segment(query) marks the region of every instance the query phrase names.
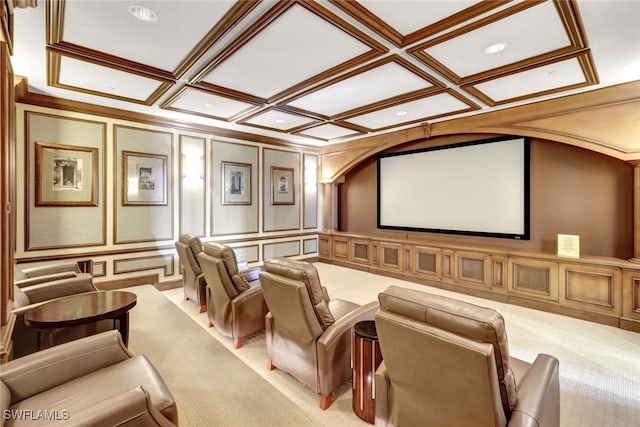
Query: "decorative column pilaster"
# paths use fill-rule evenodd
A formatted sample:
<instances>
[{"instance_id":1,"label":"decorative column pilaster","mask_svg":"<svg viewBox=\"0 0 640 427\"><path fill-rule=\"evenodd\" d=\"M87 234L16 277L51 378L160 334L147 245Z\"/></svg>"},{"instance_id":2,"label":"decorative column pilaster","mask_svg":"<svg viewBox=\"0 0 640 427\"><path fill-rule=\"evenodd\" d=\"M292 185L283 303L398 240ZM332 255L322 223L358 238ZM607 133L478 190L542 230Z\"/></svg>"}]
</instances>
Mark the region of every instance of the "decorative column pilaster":
<instances>
[{"instance_id":1,"label":"decorative column pilaster","mask_svg":"<svg viewBox=\"0 0 640 427\"><path fill-rule=\"evenodd\" d=\"M636 263L640 263L640 161L633 161L634 169L633 206L634 206L633 215L634 218L633 223L633 240L634 244L633 251L633 258L629 260Z\"/></svg>"}]
</instances>

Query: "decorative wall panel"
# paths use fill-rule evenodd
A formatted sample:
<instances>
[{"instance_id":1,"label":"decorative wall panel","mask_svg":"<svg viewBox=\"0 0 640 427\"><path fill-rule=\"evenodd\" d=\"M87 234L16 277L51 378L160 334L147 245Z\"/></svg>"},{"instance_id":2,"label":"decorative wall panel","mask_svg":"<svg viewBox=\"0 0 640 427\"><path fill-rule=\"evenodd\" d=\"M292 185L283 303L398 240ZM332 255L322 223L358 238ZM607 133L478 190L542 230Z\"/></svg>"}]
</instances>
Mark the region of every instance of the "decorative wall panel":
<instances>
[{"instance_id":1,"label":"decorative wall panel","mask_svg":"<svg viewBox=\"0 0 640 427\"><path fill-rule=\"evenodd\" d=\"M304 173L303 192L303 229L317 228L318 224L318 186L319 164L319 160L318 156L304 153L303 156L303 169Z\"/></svg>"},{"instance_id":2,"label":"decorative wall panel","mask_svg":"<svg viewBox=\"0 0 640 427\"><path fill-rule=\"evenodd\" d=\"M179 206L180 234L187 233L202 237L206 234L205 219L206 213L205 204L207 191L206 170L206 138L180 135L179 140L179 151L178 178L180 182Z\"/></svg>"},{"instance_id":3,"label":"decorative wall panel","mask_svg":"<svg viewBox=\"0 0 640 427\"><path fill-rule=\"evenodd\" d=\"M174 239L173 190L173 133L139 128L127 127L116 125L114 129L115 144L114 149L114 193L115 213L114 240L116 244ZM158 205L123 205L123 194L125 188L123 167L128 169L130 165L123 165L123 151L138 153L147 153L153 155L166 156L167 162L165 166L164 176L166 180L166 203ZM135 188L135 183L130 182L128 186Z\"/></svg>"},{"instance_id":4,"label":"decorative wall panel","mask_svg":"<svg viewBox=\"0 0 640 427\"><path fill-rule=\"evenodd\" d=\"M415 257L414 268L414 272L416 275L423 276L434 279L438 279L441 275L441 250L423 246L416 246L414 250Z\"/></svg>"},{"instance_id":5,"label":"decorative wall panel","mask_svg":"<svg viewBox=\"0 0 640 427\"><path fill-rule=\"evenodd\" d=\"M263 259L265 260L274 257L289 257L296 256L300 255L300 241L296 240L297 241L293 241L274 243L263 244Z\"/></svg>"},{"instance_id":6,"label":"decorative wall panel","mask_svg":"<svg viewBox=\"0 0 640 427\"><path fill-rule=\"evenodd\" d=\"M43 249L101 245L106 243L106 213L105 184L106 123L31 112L26 112L26 162L28 172L26 185L28 198L26 202L25 249L29 251ZM97 164L91 166L96 168L97 190L97 206L35 206L35 149L36 143L63 145L97 149L98 155ZM41 182L40 186L53 187L54 182ZM38 168L52 168L53 164L40 164Z\"/></svg>"},{"instance_id":7,"label":"decorative wall panel","mask_svg":"<svg viewBox=\"0 0 640 427\"><path fill-rule=\"evenodd\" d=\"M622 313L621 300L621 282L622 274L620 269L567 264L560 264L560 302L570 306L587 308L591 311L618 314Z\"/></svg>"},{"instance_id":8,"label":"decorative wall panel","mask_svg":"<svg viewBox=\"0 0 640 427\"><path fill-rule=\"evenodd\" d=\"M402 270L402 245L383 242L380 242L379 248L380 252L380 265L384 267L389 268L393 270Z\"/></svg>"},{"instance_id":9,"label":"decorative wall panel","mask_svg":"<svg viewBox=\"0 0 640 427\"><path fill-rule=\"evenodd\" d=\"M172 276L174 273L174 254L167 254L165 255L161 255L145 257L120 260L114 260L114 274L120 274L159 269L157 268L162 268L164 272L164 276Z\"/></svg>"},{"instance_id":10,"label":"decorative wall panel","mask_svg":"<svg viewBox=\"0 0 640 427\"><path fill-rule=\"evenodd\" d=\"M263 149L263 193L264 199L263 220L263 228L265 232L271 231L292 230L300 228L300 205L301 195L300 175L299 171L300 165L300 153L273 149ZM272 180L272 168L278 168L279 170L292 169L291 177L285 180L283 187L279 183L275 184ZM278 198L274 199L274 193L277 197L280 193L286 193L292 198L294 204L278 204Z\"/></svg>"},{"instance_id":11,"label":"decorative wall panel","mask_svg":"<svg viewBox=\"0 0 640 427\"><path fill-rule=\"evenodd\" d=\"M370 261L370 250L368 241L355 241L355 240L351 242L352 247L351 256L351 261L355 262L368 264Z\"/></svg>"},{"instance_id":12,"label":"decorative wall panel","mask_svg":"<svg viewBox=\"0 0 640 427\"><path fill-rule=\"evenodd\" d=\"M234 251L238 262L246 262L251 263L260 261L259 254L259 245L249 245L247 246L233 246Z\"/></svg>"},{"instance_id":13,"label":"decorative wall panel","mask_svg":"<svg viewBox=\"0 0 640 427\"><path fill-rule=\"evenodd\" d=\"M489 261L488 255L469 253L471 252L455 252L455 274L454 279L456 282L475 286L490 287L488 279Z\"/></svg>"},{"instance_id":14,"label":"decorative wall panel","mask_svg":"<svg viewBox=\"0 0 640 427\"><path fill-rule=\"evenodd\" d=\"M304 239L303 242L303 254L305 255L314 253L318 252L318 241L317 237L312 239Z\"/></svg>"},{"instance_id":15,"label":"decorative wall panel","mask_svg":"<svg viewBox=\"0 0 640 427\"><path fill-rule=\"evenodd\" d=\"M343 258L346 259L348 258L349 250L349 245L348 240L344 239L334 238L333 241L333 254L336 258L341 259Z\"/></svg>"},{"instance_id":16,"label":"decorative wall panel","mask_svg":"<svg viewBox=\"0 0 640 427\"><path fill-rule=\"evenodd\" d=\"M211 227L213 236L247 233L257 233L259 229L258 221L259 203L259 182L260 172L258 156L258 147L234 143L224 142L213 140L212 145L211 205L212 219ZM236 173L242 174L241 179L245 181L235 192L245 192L247 203L229 203L224 201L225 191L232 191L223 187L230 185L229 181L225 184L225 173L223 162L229 165L241 165L237 169ZM226 178L229 179L228 172ZM245 176L249 173L250 177Z\"/></svg>"},{"instance_id":17,"label":"decorative wall panel","mask_svg":"<svg viewBox=\"0 0 640 427\"><path fill-rule=\"evenodd\" d=\"M542 261L516 258L509 261L509 269L510 275L508 284L509 291L526 296L532 296L558 301L558 267L557 263Z\"/></svg>"}]
</instances>

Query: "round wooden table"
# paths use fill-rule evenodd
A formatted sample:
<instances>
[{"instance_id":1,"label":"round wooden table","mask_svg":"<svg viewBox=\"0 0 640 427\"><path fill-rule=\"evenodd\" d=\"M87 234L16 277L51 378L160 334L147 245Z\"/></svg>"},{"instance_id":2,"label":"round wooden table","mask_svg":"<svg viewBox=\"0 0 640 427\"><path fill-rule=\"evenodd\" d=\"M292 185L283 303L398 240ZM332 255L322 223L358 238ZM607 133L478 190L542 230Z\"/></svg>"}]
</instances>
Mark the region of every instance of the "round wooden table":
<instances>
[{"instance_id":1,"label":"round wooden table","mask_svg":"<svg viewBox=\"0 0 640 427\"><path fill-rule=\"evenodd\" d=\"M353 384L353 391L352 406L354 411L359 418L369 423L373 424L375 419L375 390L374 375L376 370L382 361L382 356L376 330L375 321L362 321L355 324L353 329L352 350Z\"/></svg>"},{"instance_id":2,"label":"round wooden table","mask_svg":"<svg viewBox=\"0 0 640 427\"><path fill-rule=\"evenodd\" d=\"M40 337L38 345L40 349L53 346L53 335L55 331L67 327L92 324L107 319L113 319L115 328L120 331L124 344L128 345L129 322L128 318L130 309L136 305L137 297L134 293L123 291L98 291L72 295L51 300L26 312L24 316L25 325L38 329Z\"/></svg>"}]
</instances>

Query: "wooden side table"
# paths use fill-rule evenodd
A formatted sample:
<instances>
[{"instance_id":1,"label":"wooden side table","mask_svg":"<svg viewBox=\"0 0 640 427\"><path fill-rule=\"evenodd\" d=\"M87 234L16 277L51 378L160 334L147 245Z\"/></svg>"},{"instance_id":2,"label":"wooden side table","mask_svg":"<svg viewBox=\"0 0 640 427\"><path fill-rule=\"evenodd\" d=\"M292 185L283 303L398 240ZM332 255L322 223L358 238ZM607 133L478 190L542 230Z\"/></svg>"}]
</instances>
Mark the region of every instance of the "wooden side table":
<instances>
[{"instance_id":1,"label":"wooden side table","mask_svg":"<svg viewBox=\"0 0 640 427\"><path fill-rule=\"evenodd\" d=\"M124 344L128 346L128 336L129 326L128 322L129 310L135 306L138 300L135 293L123 291L100 291L82 293L59 298L44 303L26 312L24 317L25 325L39 329L39 349L50 347L53 342L53 335L56 330L71 326L88 325L106 319L112 319L115 327L120 331Z\"/></svg>"},{"instance_id":2,"label":"wooden side table","mask_svg":"<svg viewBox=\"0 0 640 427\"><path fill-rule=\"evenodd\" d=\"M375 390L374 375L376 370L382 361L382 356L376 330L375 321L362 321L355 324L352 333L352 358L353 380L353 410L359 418L369 423L373 424L375 419Z\"/></svg>"}]
</instances>

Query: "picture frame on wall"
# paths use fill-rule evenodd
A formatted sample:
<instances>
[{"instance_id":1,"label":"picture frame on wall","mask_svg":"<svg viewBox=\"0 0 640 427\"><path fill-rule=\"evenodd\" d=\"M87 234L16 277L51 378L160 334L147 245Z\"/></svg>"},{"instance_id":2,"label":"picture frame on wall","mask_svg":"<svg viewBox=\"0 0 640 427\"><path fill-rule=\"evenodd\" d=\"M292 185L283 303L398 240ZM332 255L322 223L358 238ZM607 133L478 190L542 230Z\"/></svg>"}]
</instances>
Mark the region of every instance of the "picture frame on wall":
<instances>
[{"instance_id":1,"label":"picture frame on wall","mask_svg":"<svg viewBox=\"0 0 640 427\"><path fill-rule=\"evenodd\" d=\"M167 167L168 155L123 151L122 156L123 185L122 192L122 205L136 205L140 206L151 205L167 205Z\"/></svg>"},{"instance_id":2,"label":"picture frame on wall","mask_svg":"<svg viewBox=\"0 0 640 427\"><path fill-rule=\"evenodd\" d=\"M83 206L98 206L98 149L94 147L88 147L51 143L35 142L35 206L44 207Z\"/></svg>"},{"instance_id":3,"label":"picture frame on wall","mask_svg":"<svg viewBox=\"0 0 640 427\"><path fill-rule=\"evenodd\" d=\"M295 193L294 170L293 168L288 168L272 166L271 171L272 199L272 205L295 205Z\"/></svg>"},{"instance_id":4,"label":"picture frame on wall","mask_svg":"<svg viewBox=\"0 0 640 427\"><path fill-rule=\"evenodd\" d=\"M251 173L252 165L247 163L228 162L222 161L222 205L252 205L251 196L252 191L251 184Z\"/></svg>"}]
</instances>

